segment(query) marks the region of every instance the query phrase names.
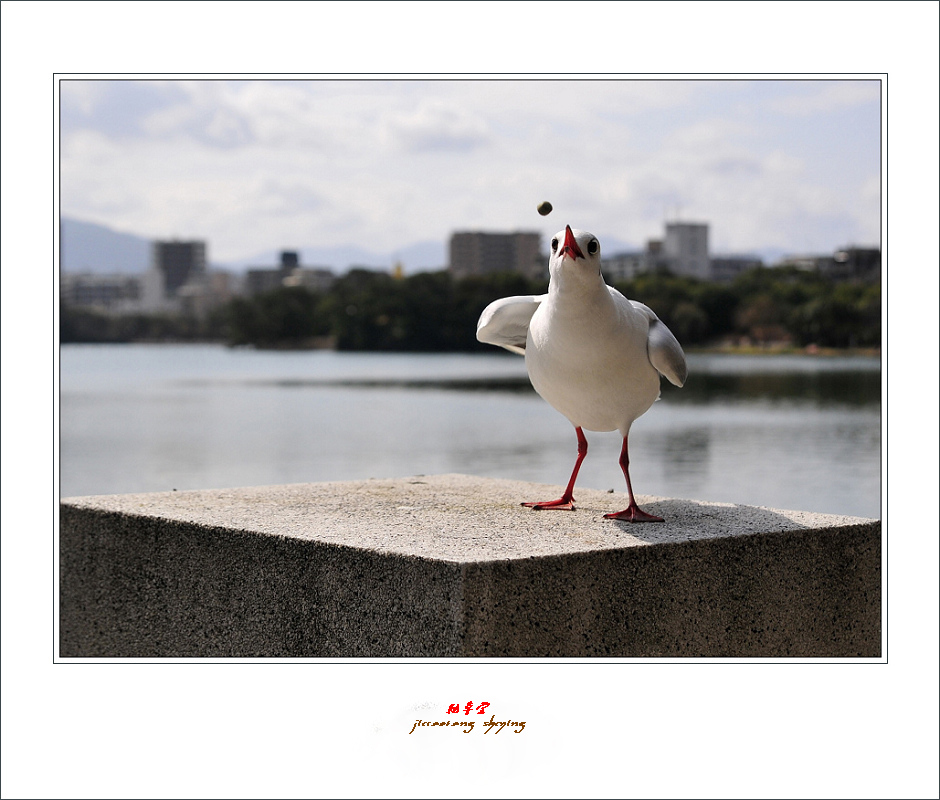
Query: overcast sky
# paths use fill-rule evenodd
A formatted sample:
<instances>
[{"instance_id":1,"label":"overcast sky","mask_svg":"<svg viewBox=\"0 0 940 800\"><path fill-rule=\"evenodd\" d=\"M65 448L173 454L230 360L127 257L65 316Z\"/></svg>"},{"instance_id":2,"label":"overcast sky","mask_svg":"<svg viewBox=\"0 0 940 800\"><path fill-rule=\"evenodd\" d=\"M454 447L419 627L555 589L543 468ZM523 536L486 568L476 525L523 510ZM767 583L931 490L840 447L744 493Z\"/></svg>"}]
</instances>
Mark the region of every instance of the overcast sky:
<instances>
[{"instance_id":1,"label":"overcast sky","mask_svg":"<svg viewBox=\"0 0 940 800\"><path fill-rule=\"evenodd\" d=\"M353 244L383 253L423 240L446 241L454 230L538 230L547 235L567 224L638 246L661 233L665 218L710 222L712 252L751 251L826 252L850 244L878 245L880 228L880 84L876 81L513 80L65 81L61 85L61 207L63 214L148 237L205 237L213 261L235 260L272 249ZM551 200L556 211L544 220L534 210L541 200Z\"/></svg>"}]
</instances>

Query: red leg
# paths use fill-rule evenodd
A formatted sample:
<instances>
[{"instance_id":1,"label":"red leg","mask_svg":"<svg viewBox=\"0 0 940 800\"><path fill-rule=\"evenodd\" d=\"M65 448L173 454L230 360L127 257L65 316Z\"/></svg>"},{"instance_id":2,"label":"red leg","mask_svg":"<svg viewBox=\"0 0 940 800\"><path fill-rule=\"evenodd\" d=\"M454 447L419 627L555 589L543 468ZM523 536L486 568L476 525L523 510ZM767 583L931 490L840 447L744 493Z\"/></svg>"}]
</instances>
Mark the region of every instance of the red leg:
<instances>
[{"instance_id":1,"label":"red leg","mask_svg":"<svg viewBox=\"0 0 940 800\"><path fill-rule=\"evenodd\" d=\"M610 514L604 514L605 518L623 520L634 522L664 522L663 518L652 515L640 509L635 500L629 473L628 439L625 435L619 462L625 477L630 501L628 507L622 511Z\"/></svg>"},{"instance_id":2,"label":"red leg","mask_svg":"<svg viewBox=\"0 0 940 800\"><path fill-rule=\"evenodd\" d=\"M567 486L562 497L556 500L543 502L525 502L520 505L538 510L549 509L574 510L573 490L581 464L585 457L588 449L588 444L581 427L576 427L576 431L578 443L578 456Z\"/></svg>"}]
</instances>

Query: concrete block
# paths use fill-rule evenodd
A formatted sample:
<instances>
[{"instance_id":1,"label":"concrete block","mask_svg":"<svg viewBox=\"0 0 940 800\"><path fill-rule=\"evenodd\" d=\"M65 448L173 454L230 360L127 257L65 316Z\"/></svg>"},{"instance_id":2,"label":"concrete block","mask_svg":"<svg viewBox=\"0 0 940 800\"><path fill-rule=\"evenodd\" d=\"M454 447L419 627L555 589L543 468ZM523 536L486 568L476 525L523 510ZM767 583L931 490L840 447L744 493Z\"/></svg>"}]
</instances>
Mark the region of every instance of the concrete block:
<instances>
[{"instance_id":1,"label":"concrete block","mask_svg":"<svg viewBox=\"0 0 940 800\"><path fill-rule=\"evenodd\" d=\"M710 502L640 497L644 509L666 518L666 523L637 525L603 519L603 514L626 506L624 495L578 489L576 511L532 511L518 503L557 496L561 487L457 475L397 479L75 498L60 503L60 657L881 657L881 522L874 520Z\"/></svg>"}]
</instances>

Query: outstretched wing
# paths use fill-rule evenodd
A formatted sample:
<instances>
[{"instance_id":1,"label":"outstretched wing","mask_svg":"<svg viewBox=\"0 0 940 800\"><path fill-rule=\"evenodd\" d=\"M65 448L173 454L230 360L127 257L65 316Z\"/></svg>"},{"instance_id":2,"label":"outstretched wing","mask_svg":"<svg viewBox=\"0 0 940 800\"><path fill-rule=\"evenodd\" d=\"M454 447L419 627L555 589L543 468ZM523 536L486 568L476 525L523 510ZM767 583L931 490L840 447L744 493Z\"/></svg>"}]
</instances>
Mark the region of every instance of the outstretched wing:
<instances>
[{"instance_id":1,"label":"outstretched wing","mask_svg":"<svg viewBox=\"0 0 940 800\"><path fill-rule=\"evenodd\" d=\"M665 324L659 319L653 311L643 304L636 301L630 300L631 305L645 314L649 318L648 352L650 361L660 374L664 376L673 384L681 387L687 378L688 370L684 353L681 346L675 337Z\"/></svg>"},{"instance_id":2,"label":"outstretched wing","mask_svg":"<svg viewBox=\"0 0 940 800\"><path fill-rule=\"evenodd\" d=\"M533 296L512 296L495 301L486 307L479 318L477 329L477 339L481 342L501 346L510 351L524 355L529 322L542 301L547 295Z\"/></svg>"}]
</instances>

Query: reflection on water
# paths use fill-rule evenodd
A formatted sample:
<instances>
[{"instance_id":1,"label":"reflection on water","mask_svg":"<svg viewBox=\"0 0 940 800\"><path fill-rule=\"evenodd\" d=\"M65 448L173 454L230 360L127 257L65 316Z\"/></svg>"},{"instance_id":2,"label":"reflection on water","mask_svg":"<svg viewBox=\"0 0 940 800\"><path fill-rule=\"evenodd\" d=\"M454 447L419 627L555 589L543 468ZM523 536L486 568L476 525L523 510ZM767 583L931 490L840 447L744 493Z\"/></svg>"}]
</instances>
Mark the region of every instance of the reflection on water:
<instances>
[{"instance_id":1,"label":"reflection on water","mask_svg":"<svg viewBox=\"0 0 940 800\"><path fill-rule=\"evenodd\" d=\"M710 437L708 428L704 426L691 426L681 431L667 432L662 436L660 441L652 443L657 449L663 462L665 471L679 478L687 480L703 480L708 470Z\"/></svg>"},{"instance_id":2,"label":"reflection on water","mask_svg":"<svg viewBox=\"0 0 940 800\"><path fill-rule=\"evenodd\" d=\"M664 388L663 395L668 394L671 402L688 403L742 403L764 398L781 401L807 401L815 405L839 405L862 406L880 402L881 386L880 372L867 372L832 371L828 372L767 373L747 374L709 373L691 374L687 383L680 391L671 386Z\"/></svg>"},{"instance_id":3,"label":"reflection on water","mask_svg":"<svg viewBox=\"0 0 940 800\"><path fill-rule=\"evenodd\" d=\"M564 484L575 459L576 443L572 426L530 389L522 358L500 355L439 355L308 353L263 353L209 346L131 346L63 346L61 356L61 492L62 496L384 477L455 472ZM690 356L690 379L681 391L664 382L663 399L635 423L631 437L631 475L638 493L880 517L880 371L877 359L713 356ZM623 479L617 463L621 442L615 433L587 433L590 449L578 485L623 492Z\"/></svg>"}]
</instances>

